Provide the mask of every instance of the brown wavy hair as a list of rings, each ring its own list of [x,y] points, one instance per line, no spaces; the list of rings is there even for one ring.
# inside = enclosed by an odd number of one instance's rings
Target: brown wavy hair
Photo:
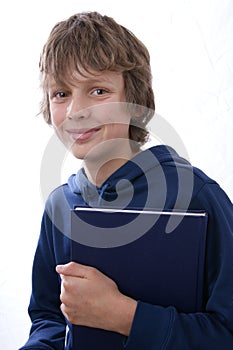
[[[148,137],[148,132],[146,129],[146,125],[153,116],[155,107],[149,52],[143,43],[131,32],[123,26],[119,24],[112,18],[107,16],[103,16],[97,12],[83,12],[72,16],[66,20],[57,23],[52,30],[47,41],[44,46],[40,58],[40,72],[41,84],[43,91],[43,96],[40,107],[40,112],[48,124],[51,124],[51,120],[48,95],[48,81],[52,78],[59,84],[66,85],[68,78],[71,79],[77,71],[83,75],[83,72],[100,71],[116,71],[122,73],[124,81],[126,102],[135,105],[143,106],[141,115],[136,117],[132,116],[129,131],[129,137],[140,145],[144,144]]]

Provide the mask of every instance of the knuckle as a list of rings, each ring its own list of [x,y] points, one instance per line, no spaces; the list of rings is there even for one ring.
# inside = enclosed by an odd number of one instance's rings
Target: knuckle
[[[73,261],[72,261],[68,263],[68,266],[72,268],[76,266],[77,264]]]
[[[66,291],[68,292],[72,290],[73,286],[72,279],[68,277],[69,278],[64,278],[62,282],[62,288]]]
[[[68,320],[71,324],[75,324],[75,318],[71,316],[73,315],[68,315],[67,320],[68,318]]]
[[[65,294],[61,293],[60,296],[60,301],[61,301],[63,305],[67,304],[67,300]]]
[[[66,310],[66,306],[62,303],[60,307],[61,311],[66,318],[68,319],[68,316]]]
[[[97,276],[98,272],[98,270],[96,268],[92,267],[88,267],[88,273],[89,275],[94,277]]]
[[[72,312],[66,305],[62,304],[61,303],[61,307],[60,307],[63,314],[70,323],[75,324],[77,322],[75,316]]]
[[[62,282],[62,286],[65,290],[69,289],[69,284],[70,284],[68,280],[66,279],[65,278]]]

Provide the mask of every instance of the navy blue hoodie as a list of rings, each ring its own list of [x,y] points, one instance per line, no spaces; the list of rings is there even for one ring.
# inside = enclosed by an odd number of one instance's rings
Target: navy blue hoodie
[[[121,337],[121,345],[115,349],[136,350],[220,350],[233,350],[233,206],[228,197],[216,182],[211,179],[198,169],[193,167],[170,147],[162,146],[157,146],[142,152],[120,168],[105,181],[99,189],[88,181],[83,169],[79,170],[77,174],[70,177],[67,183],[54,190],[48,198],[43,216],[40,235],[33,264],[32,285],[32,291],[29,309],[32,325],[28,341],[21,349],[67,350],[100,349],[96,344],[92,344],[91,339],[87,339],[87,343],[77,349],[72,349],[70,331],[66,334],[66,326],[72,330],[72,326],[67,322],[60,310],[60,278],[55,270],[56,265],[70,262],[70,209],[79,206],[162,209],[195,210],[205,210],[209,215],[208,224],[204,290],[204,311],[196,313],[181,313],[173,306],[163,307],[159,305],[153,305],[139,300],[129,337]]]

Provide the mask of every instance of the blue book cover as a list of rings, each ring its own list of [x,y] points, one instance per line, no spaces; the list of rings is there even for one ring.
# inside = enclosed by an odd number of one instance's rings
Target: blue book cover
[[[203,288],[205,253],[206,231],[208,216],[205,212],[191,212],[142,210],[124,210],[84,208],[78,207],[71,212],[71,253],[72,261],[95,267],[115,281],[121,292],[135,299],[155,305],[176,307],[179,312],[192,313],[201,311],[203,307]],[[123,349],[124,336],[108,331],[81,326],[72,326],[73,350],[87,350],[91,349],[102,350],[118,350]]]

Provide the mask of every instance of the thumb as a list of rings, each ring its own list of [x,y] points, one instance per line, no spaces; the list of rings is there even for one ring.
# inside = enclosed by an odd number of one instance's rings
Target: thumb
[[[56,271],[59,275],[60,274],[68,276],[81,277],[83,278],[86,277],[86,270],[87,266],[83,265],[73,262],[69,262],[69,263],[62,265],[57,265],[56,267]]]

